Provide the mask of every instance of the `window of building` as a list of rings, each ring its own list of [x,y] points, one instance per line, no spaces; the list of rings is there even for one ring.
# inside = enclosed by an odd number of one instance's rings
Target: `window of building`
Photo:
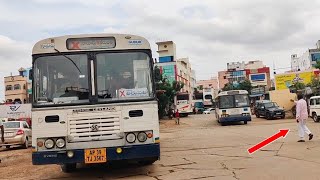
[[[14,86],[14,90],[20,90],[21,88],[22,87],[18,84],[15,84]]]
[[[26,89],[26,85],[24,83],[23,87],[24,91]]]
[[[14,102],[16,104],[22,104],[21,100],[19,99],[15,99]]]
[[[6,87],[6,91],[8,91],[12,90],[12,85],[7,85]]]

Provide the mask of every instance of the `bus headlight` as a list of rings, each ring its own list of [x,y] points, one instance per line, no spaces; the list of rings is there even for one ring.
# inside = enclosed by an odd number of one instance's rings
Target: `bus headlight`
[[[129,143],[134,143],[136,140],[136,135],[133,133],[128,133],[126,136],[126,141]]]
[[[145,132],[142,132],[138,133],[138,138],[139,142],[145,142],[147,139],[147,134]]]
[[[64,139],[60,138],[56,140],[56,146],[59,148],[64,148],[66,144]]]
[[[53,148],[55,144],[53,140],[51,139],[47,139],[44,144],[46,145],[44,146],[48,149],[52,149]]]

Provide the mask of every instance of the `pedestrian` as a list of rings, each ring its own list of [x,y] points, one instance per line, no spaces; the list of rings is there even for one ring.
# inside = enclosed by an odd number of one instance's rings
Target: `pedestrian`
[[[180,116],[178,108],[175,113],[176,124],[180,125],[178,124],[180,124],[179,120]]]
[[[298,131],[300,139],[298,142],[305,142],[304,135],[305,135],[304,133],[308,134],[309,138],[309,140],[312,140],[313,136],[313,135],[306,125],[306,122],[308,118],[308,111],[307,102],[303,99],[303,95],[302,94],[298,94],[298,100],[296,103],[296,120],[298,124]]]
[[[4,128],[2,120],[0,118],[0,124],[1,136],[1,140],[3,144],[4,142]]]

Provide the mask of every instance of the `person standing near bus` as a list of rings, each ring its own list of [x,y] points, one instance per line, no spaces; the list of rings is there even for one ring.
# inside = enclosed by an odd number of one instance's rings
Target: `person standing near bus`
[[[4,144],[4,128],[2,120],[0,120],[0,124],[1,136],[1,140]]]
[[[179,125],[180,123],[179,124],[180,114],[178,108],[175,113],[176,123],[177,124]]]
[[[296,118],[298,125],[298,131],[300,139],[298,142],[305,142],[304,137],[304,133],[308,134],[310,141],[313,137],[313,135],[306,125],[306,122],[308,118],[308,111],[307,102],[303,99],[303,95],[302,94],[298,94],[298,100],[296,103]]]

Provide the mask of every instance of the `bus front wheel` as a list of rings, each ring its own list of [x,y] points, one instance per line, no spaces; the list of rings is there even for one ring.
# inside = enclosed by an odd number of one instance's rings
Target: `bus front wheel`
[[[71,164],[67,163],[69,164],[62,164],[61,167],[62,172],[66,173],[70,173],[76,170],[76,163],[69,163]]]

